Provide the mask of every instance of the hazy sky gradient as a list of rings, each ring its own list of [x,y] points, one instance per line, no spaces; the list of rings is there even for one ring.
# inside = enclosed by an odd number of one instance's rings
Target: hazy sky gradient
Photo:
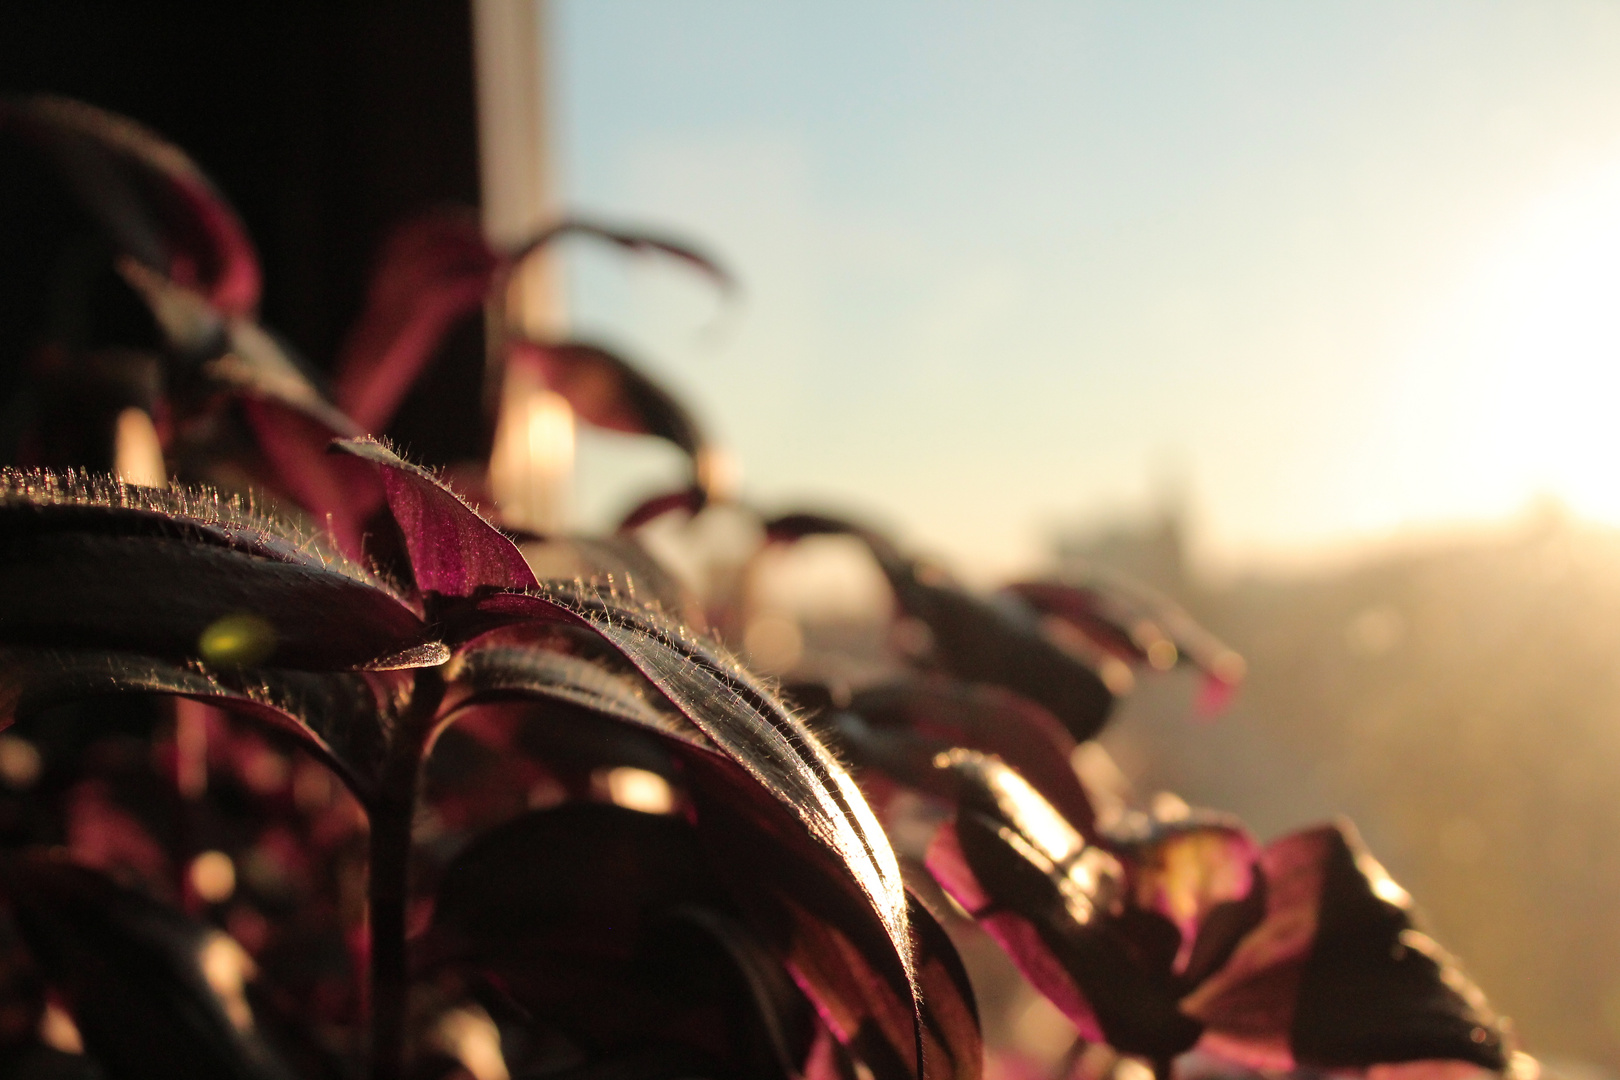
[[[1146,506],[1155,488],[1180,481],[1190,490],[1204,556],[1227,565],[1291,559],[1404,527],[1501,517],[1543,490],[1620,522],[1620,436],[1605,429],[1620,382],[1620,5],[1605,3],[963,3],[563,0],[554,6],[557,119],[565,196],[575,208],[657,225],[702,241],[744,280],[745,302],[717,328],[713,296],[675,271],[592,253],[573,257],[570,299],[578,328],[622,342],[687,396],[741,463],[748,496],[773,507],[813,501],[871,516],[922,547],[992,572],[1038,561],[1053,525]],[[626,455],[595,440],[584,452],[581,507],[598,516]]]

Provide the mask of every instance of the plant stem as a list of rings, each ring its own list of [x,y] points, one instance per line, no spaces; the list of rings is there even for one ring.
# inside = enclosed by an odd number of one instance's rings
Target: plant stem
[[[403,1074],[409,987],[406,924],[412,832],[424,749],[445,689],[438,669],[423,669],[417,674],[412,702],[392,734],[376,797],[370,809],[369,920],[370,942],[370,1074],[373,1080],[398,1080]]]

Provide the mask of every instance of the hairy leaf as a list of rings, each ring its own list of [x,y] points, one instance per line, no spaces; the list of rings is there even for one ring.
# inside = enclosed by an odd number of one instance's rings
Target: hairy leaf
[[[817,840],[842,860],[880,914],[902,956],[906,955],[904,900],[894,856],[853,781],[797,716],[740,664],[655,611],[627,605],[619,597],[586,590],[560,590],[545,594],[499,590],[539,588],[516,546],[428,474],[406,464],[374,440],[352,440],[338,448],[376,464],[407,542],[419,586],[452,598],[472,598],[477,611],[491,619],[571,624],[593,632],[636,667],[687,719],[784,806],[790,807]]]
[[[353,432],[335,428],[326,421],[274,398],[247,396],[240,403],[268,467],[262,471],[265,485],[303,508],[326,527],[338,549],[355,561],[365,557],[367,523],[385,501],[381,483],[374,470],[348,457],[327,452],[333,439],[348,436]]]
[[[281,667],[323,670],[358,668],[426,643],[426,629],[412,605],[372,575],[288,525],[216,497],[8,470],[0,475],[0,641],[9,644],[132,651],[175,659],[203,658],[217,664],[272,662]]]
[[[538,579],[568,582],[580,580],[622,595],[634,605],[656,607],[701,632],[705,624],[701,602],[686,585],[663,567],[634,537],[622,535],[600,537],[573,535],[561,537],[520,538],[520,550]]]
[[[380,769],[385,735],[382,726],[394,708],[386,687],[372,681],[377,677],[346,673],[305,673],[260,669],[208,669],[200,665],[179,667],[136,654],[32,649],[0,649],[0,725],[72,701],[117,694],[147,694],[186,697],[206,703],[295,735],[319,757],[332,764],[364,800]]]
[[[417,587],[447,597],[464,598],[483,588],[536,588],[538,582],[514,543],[427,472],[409,464],[375,439],[365,438],[339,441],[332,448],[373,464],[382,481],[386,500],[401,531]]]
[[[478,618],[486,629],[495,624],[561,624],[589,631],[629,662],[722,753],[724,759],[691,758],[693,773],[708,771],[707,783],[747,807],[746,813],[792,838],[808,829],[815,857],[832,876],[851,885],[864,917],[883,941],[881,963],[892,964],[915,1026],[910,943],[903,889],[894,856],[877,822],[853,782],[801,720],[743,667],[657,612],[625,604],[621,598],[588,590],[510,591],[537,587],[516,546],[425,473],[409,468],[374,441],[354,441],[340,447],[377,464],[417,570],[419,584],[442,595],[441,616],[449,620]],[[718,776],[740,768],[753,784]]]

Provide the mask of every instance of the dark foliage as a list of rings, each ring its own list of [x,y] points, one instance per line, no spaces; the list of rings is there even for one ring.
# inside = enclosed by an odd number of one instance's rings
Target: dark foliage
[[[625,359],[593,343],[525,339],[502,306],[507,283],[528,256],[568,234],[669,257],[733,289],[724,270],[685,243],[593,223],[565,220],[509,253],[489,248],[469,217],[439,215],[406,225],[385,251],[368,306],[341,359],[332,399],[256,321],[258,263],[236,215],[180,151],[128,122],[70,102],[29,99],[0,107],[0,133],[92,237],[82,272],[51,284],[65,311],[122,313],[102,335],[69,318],[24,349],[23,371],[7,373],[6,471],[0,475],[0,708],[17,729],[1,745],[0,1057],[26,1076],[492,1076],[491,1060],[517,1077],[978,1077],[984,1058],[973,990],[951,935],[976,920],[1074,1024],[1077,1039],[1149,1060],[1163,1073],[1195,1046],[1240,1068],[1358,1069],[1401,1061],[1523,1070],[1506,1027],[1413,918],[1409,901],[1341,824],[1257,846],[1240,824],[1215,814],[1103,816],[1072,762],[1138,672],[1195,664],[1218,701],[1241,679],[1242,661],[1176,608],[1138,586],[1023,582],[987,599],[958,586],[872,530],[818,514],[752,515],[766,547],[824,534],[854,537],[878,564],[912,639],[868,685],[797,679],[782,696],[704,628],[733,633],[733,597],[699,597],[641,546],[638,530],[723,503],[706,437],[684,406]],[[454,325],[484,312],[500,371],[531,374],[593,426],[670,442],[690,460],[690,482],[633,510],[615,538],[509,535],[481,484],[408,464],[376,438]],[[905,794],[935,815],[925,865],[901,865],[880,825]],[[136,484],[111,476],[138,442],[171,480]],[[544,575],[561,558],[578,577]]]

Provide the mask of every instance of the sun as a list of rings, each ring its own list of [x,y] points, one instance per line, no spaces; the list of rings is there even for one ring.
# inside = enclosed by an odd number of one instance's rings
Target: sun
[[[1497,517],[1551,497],[1582,517],[1620,526],[1620,159],[1607,166],[1538,200],[1487,252],[1419,340],[1393,396],[1386,446],[1398,461],[1406,512],[1412,516]]]

